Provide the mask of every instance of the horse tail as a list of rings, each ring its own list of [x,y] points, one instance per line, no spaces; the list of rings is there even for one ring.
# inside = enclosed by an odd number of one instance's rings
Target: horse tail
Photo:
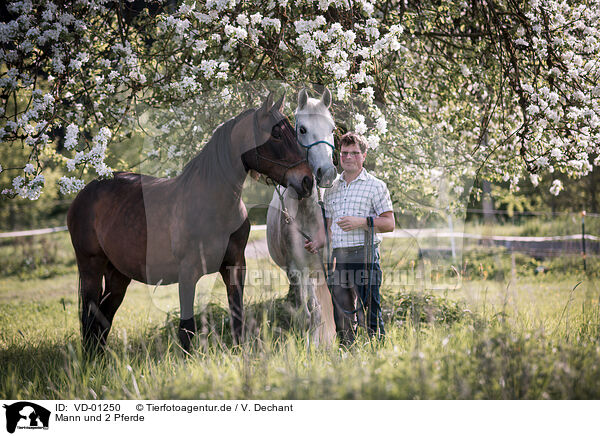
[[[84,308],[83,307],[83,293],[82,278],[80,273],[78,271],[78,314],[80,326],[80,333],[83,337],[84,330],[82,321],[83,319],[82,317]]]
[[[321,316],[320,339],[323,344],[332,344],[336,337],[336,329],[333,309],[334,311],[331,295],[326,281],[322,280],[317,280],[316,292],[319,303],[321,307]]]

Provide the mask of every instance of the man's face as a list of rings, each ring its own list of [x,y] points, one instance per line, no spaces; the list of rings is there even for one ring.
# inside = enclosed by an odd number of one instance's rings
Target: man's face
[[[359,146],[355,144],[350,145],[342,145],[340,150],[341,164],[342,168],[346,171],[351,172],[361,171],[363,167],[363,163],[366,157],[366,152],[363,154],[361,151]]]

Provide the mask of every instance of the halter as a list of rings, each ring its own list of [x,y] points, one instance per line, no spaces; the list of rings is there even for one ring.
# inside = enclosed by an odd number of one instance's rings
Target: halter
[[[333,152],[334,150],[335,152],[335,146],[327,141],[322,140],[314,142],[310,144],[306,145],[302,144],[298,138],[298,142],[302,147],[307,149],[307,154],[309,153],[308,152],[312,147],[321,143],[323,143],[331,147]],[[297,125],[295,125],[296,137],[296,138],[300,137],[298,135],[298,130]]]
[[[261,131],[269,134],[272,132],[262,129],[259,124],[257,116],[258,110],[256,110],[253,116],[254,130],[254,134],[256,147],[254,147],[257,166],[258,166],[258,160],[259,158],[265,161],[272,163],[285,169],[282,179],[284,180],[288,170],[289,170],[303,163],[308,163],[308,158],[306,157],[292,164],[286,164],[276,160],[271,159],[267,157],[263,156],[258,152],[259,142],[257,134]],[[279,117],[272,113],[272,111],[269,111],[269,115],[270,115],[275,125],[279,125],[285,118],[282,116]],[[297,136],[295,139],[297,140]]]
[[[323,140],[320,140],[307,145],[302,144],[298,138],[299,138],[298,133],[298,128],[296,123],[295,128],[297,141],[301,146],[302,147],[306,149],[306,159],[308,159],[308,154],[313,146],[323,143],[331,147],[333,156],[335,156],[335,146],[327,141]],[[332,186],[327,186],[330,187]]]

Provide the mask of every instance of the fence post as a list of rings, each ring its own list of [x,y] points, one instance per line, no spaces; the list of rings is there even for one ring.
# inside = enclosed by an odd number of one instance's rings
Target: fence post
[[[456,259],[456,253],[455,238],[453,228],[452,216],[448,214],[448,223],[449,229],[451,236],[451,246],[452,258],[454,262]]]
[[[585,218],[586,212],[584,209],[581,213],[582,236],[582,252],[583,264],[584,272],[587,273],[586,260],[586,255],[585,234]]]

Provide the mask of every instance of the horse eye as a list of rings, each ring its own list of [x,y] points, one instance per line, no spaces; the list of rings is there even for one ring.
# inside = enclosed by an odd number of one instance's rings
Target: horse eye
[[[307,131],[305,127],[303,126],[301,126],[299,130],[300,133],[304,135],[304,133],[305,135]]]

